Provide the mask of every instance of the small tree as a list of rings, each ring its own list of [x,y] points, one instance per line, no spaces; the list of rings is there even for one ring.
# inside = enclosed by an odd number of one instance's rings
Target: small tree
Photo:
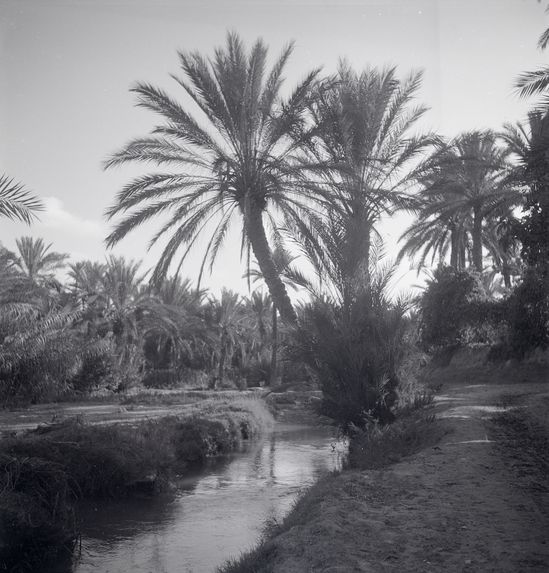
[[[462,330],[469,321],[471,302],[485,300],[486,296],[479,274],[473,271],[463,270],[459,271],[451,267],[440,267],[433,272],[433,277],[429,282],[420,300],[421,320],[421,340],[428,349],[437,348],[452,347],[460,344]]]

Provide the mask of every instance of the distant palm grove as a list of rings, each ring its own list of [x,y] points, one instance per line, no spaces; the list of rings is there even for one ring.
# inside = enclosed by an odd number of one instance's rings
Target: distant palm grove
[[[502,125],[500,131],[471,130],[450,139],[435,133],[422,133],[417,122],[429,111],[416,100],[422,73],[401,74],[395,67],[355,70],[342,59],[334,76],[311,69],[296,86],[284,85],[284,72],[294,46],[289,45],[272,61],[262,40],[247,48],[236,33],[228,33],[225,45],[208,56],[194,52],[179,54],[180,66],[171,95],[143,81],[132,88],[138,105],[151,111],[151,132],[124,145],[105,160],[108,170],[127,164],[143,164],[143,174],[128,181],[105,211],[113,226],[105,244],[112,248],[142,224],[153,220],[158,226],[149,244],[163,246],[157,264],[150,270],[136,262],[107,255],[103,261],[74,261],[40,239],[21,236],[14,250],[0,249],[0,397],[3,404],[26,403],[142,387],[242,388],[310,380],[323,390],[321,410],[345,430],[364,426],[373,418],[383,423],[392,422],[402,388],[413,378],[418,356],[468,344],[490,345],[493,359],[520,358],[549,342],[549,164],[548,71],[525,72],[517,81],[518,97],[542,96],[524,122]],[[202,288],[202,275],[217,264],[230,228],[238,227],[250,296],[224,290],[219,298]],[[4,174],[0,179],[0,215],[29,225],[42,209],[40,199]],[[423,295],[392,299],[389,287],[396,263],[404,258],[430,273]],[[416,218],[403,230],[397,259],[389,262],[383,244],[383,222],[403,210]],[[185,258],[203,236],[203,263],[197,276],[186,277]]]

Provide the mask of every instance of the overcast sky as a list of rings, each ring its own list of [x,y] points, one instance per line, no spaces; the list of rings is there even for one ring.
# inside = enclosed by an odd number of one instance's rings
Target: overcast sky
[[[89,258],[99,260],[105,257],[103,242],[109,227],[102,214],[131,174],[146,172],[146,168],[102,171],[103,160],[132,137],[145,135],[156,120],[150,112],[135,108],[129,89],[138,79],[156,84],[178,97],[181,89],[168,75],[178,71],[177,50],[199,50],[210,55],[215,47],[224,43],[226,30],[235,30],[249,43],[260,35],[271,46],[271,62],[288,40],[295,39],[296,47],[286,74],[288,88],[313,67],[322,65],[327,72],[334,70],[340,57],[346,57],[358,70],[366,65],[396,64],[403,76],[413,69],[423,69],[425,76],[419,99],[430,108],[421,125],[448,137],[472,128],[499,128],[504,122],[522,120],[530,106],[513,95],[512,83],[520,72],[546,63],[547,55],[536,50],[537,38],[548,25],[544,2],[533,0],[394,0],[316,1],[145,0],[0,0],[0,170],[19,180],[42,197],[48,209],[30,229],[20,223],[0,221],[0,242],[13,249],[15,238],[28,233],[54,243],[55,250],[70,253],[73,259]],[[238,239],[235,233],[212,274],[203,281],[217,292],[223,285],[245,292],[246,286],[238,260]],[[146,252],[146,244],[158,223],[135,231],[113,251],[131,258],[143,259],[145,267],[154,264],[158,251]],[[391,250],[404,225],[401,219],[383,226]],[[183,269],[184,276],[195,277],[201,250],[199,245]],[[414,280],[406,275],[402,285]]]

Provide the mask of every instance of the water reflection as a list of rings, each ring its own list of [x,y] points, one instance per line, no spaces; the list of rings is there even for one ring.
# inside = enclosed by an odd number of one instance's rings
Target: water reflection
[[[335,440],[331,431],[326,428],[294,427],[277,427],[273,434],[250,446],[248,450],[215,462],[199,474],[184,478],[175,494],[170,497],[98,504],[87,507],[84,516],[82,547],[82,558],[74,569],[75,573],[193,573],[211,572],[229,556],[234,556],[253,546],[266,519],[282,517],[288,510],[299,491],[312,483],[320,474],[340,468],[343,448],[332,449],[331,445]]]

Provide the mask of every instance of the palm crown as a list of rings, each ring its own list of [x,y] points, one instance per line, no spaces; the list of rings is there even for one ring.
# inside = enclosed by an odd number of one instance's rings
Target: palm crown
[[[395,68],[380,69],[368,68],[358,74],[343,61],[339,67],[336,84],[324,91],[312,102],[312,113],[318,128],[315,138],[315,145],[308,147],[308,151],[324,169],[319,172],[332,195],[332,202],[327,212],[321,216],[309,216],[310,227],[309,232],[298,235],[306,255],[313,264],[320,279],[329,291],[341,301],[347,301],[361,288],[370,286],[369,272],[372,235],[376,233],[375,225],[383,214],[391,214],[395,209],[409,207],[411,199],[408,193],[422,169],[420,156],[435,139],[432,135],[416,135],[410,132],[425,111],[425,107],[411,105],[421,83],[421,73],[413,73],[402,81],[398,79]]]
[[[133,90],[138,96],[138,104],[159,114],[165,120],[147,137],[133,140],[107,161],[108,167],[134,161],[170,166],[170,171],[157,172],[134,179],[119,192],[115,203],[108,211],[109,218],[125,213],[107,239],[108,246],[114,245],[133,229],[153,217],[170,213],[167,220],[152,239],[150,245],[168,238],[153,275],[153,281],[164,277],[177,252],[181,249],[181,262],[206,226],[214,229],[207,243],[200,275],[208,261],[212,265],[226,236],[230,224],[236,214],[241,216],[243,253],[249,257],[251,247],[273,298],[283,317],[291,321],[295,320],[295,313],[272,259],[272,254],[265,230],[264,214],[271,224],[277,215],[301,225],[303,209],[311,199],[322,201],[322,191],[306,183],[303,167],[296,159],[295,154],[310,136],[307,112],[313,86],[317,81],[318,70],[311,71],[284,102],[280,97],[283,71],[293,46],[286,47],[268,74],[266,70],[267,47],[259,39],[247,53],[237,34],[228,34],[225,48],[216,49],[214,58],[206,59],[200,53],[179,54],[183,78],[173,76],[192,100],[203,120],[203,125],[166,93],[148,84],[140,83]]]

